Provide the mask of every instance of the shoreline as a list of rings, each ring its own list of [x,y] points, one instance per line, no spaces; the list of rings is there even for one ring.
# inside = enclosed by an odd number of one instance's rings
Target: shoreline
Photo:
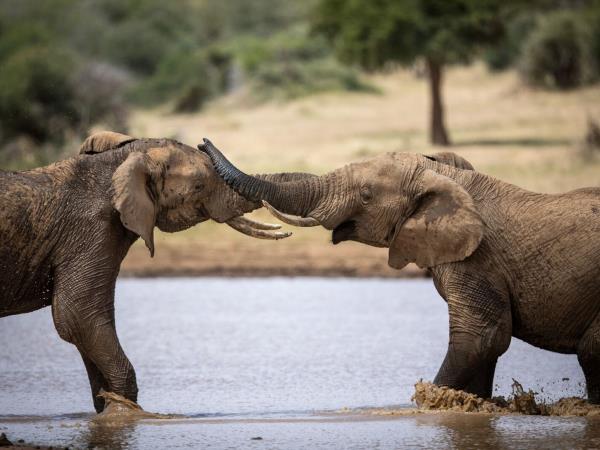
[[[359,244],[332,249],[322,245],[286,246],[268,246],[250,242],[245,245],[238,243],[217,244],[201,242],[189,242],[182,245],[178,244],[158,245],[155,258],[150,258],[146,248],[139,244],[133,245],[121,266],[120,277],[128,278],[177,277],[340,277],[363,278],[397,278],[404,279],[425,278],[429,276],[427,271],[411,264],[401,270],[392,269],[387,264],[387,249],[370,248]]]

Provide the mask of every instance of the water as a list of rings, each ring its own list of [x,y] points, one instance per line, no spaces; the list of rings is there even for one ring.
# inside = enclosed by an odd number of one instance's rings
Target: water
[[[582,418],[498,417],[457,414],[417,415],[392,419],[336,416],[324,412],[349,407],[409,405],[414,383],[420,378],[432,380],[444,356],[448,337],[447,309],[429,280],[293,279],[127,279],[118,281],[116,299],[117,328],[122,345],[137,371],[140,403],[146,410],[182,414],[189,418],[171,421],[144,421],[117,429],[106,429],[90,423],[92,405],[86,373],[76,348],[57,338],[49,309],[0,319],[0,431],[35,444],[137,448],[250,447],[264,448],[365,447],[498,447],[543,448],[570,447],[600,446],[600,422]],[[509,395],[513,376],[547,400],[586,393],[583,377],[575,356],[546,352],[514,339],[509,350],[498,362],[495,394]]]

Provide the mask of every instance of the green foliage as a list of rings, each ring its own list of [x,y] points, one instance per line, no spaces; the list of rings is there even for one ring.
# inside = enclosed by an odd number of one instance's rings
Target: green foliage
[[[159,33],[149,27],[142,21],[132,21],[115,26],[107,36],[104,46],[103,52],[105,57],[116,64],[126,68],[137,74],[144,75],[151,75],[168,51],[168,44]]]
[[[226,0],[222,1],[204,0],[200,5],[197,11],[198,22],[207,40],[226,40],[235,39],[241,36],[253,36],[268,37],[297,24],[299,20],[304,20],[315,0],[292,1],[288,0]]]
[[[69,76],[73,66],[72,58],[65,52],[57,49],[33,46],[24,48],[11,54],[3,63],[0,73],[0,103],[1,133],[2,139],[10,139],[22,134],[27,135],[38,141],[53,140],[61,140],[66,132],[78,124],[79,119],[75,106],[75,91]]]
[[[502,2],[498,0],[349,0],[320,0],[314,14],[313,22],[314,30],[328,37],[340,58],[346,62],[357,63],[369,70],[379,69],[389,62],[409,63],[421,56],[431,59],[443,64],[468,61],[480,45],[498,38],[503,30],[499,16]]]
[[[522,46],[533,29],[535,29],[538,13],[527,10],[517,14],[506,21],[505,34],[501,40],[484,52],[483,57],[488,67],[493,71],[497,71],[504,70],[516,64],[520,57]]]
[[[328,91],[350,91],[375,92],[374,88],[361,80],[359,75],[355,70],[342,66],[330,57],[324,60],[310,61],[306,63],[299,61],[291,61],[287,63],[278,63],[261,66],[255,75],[253,82],[255,87],[254,91],[264,98],[279,98],[286,99],[300,97],[317,92]]]
[[[575,87],[590,81],[594,78],[596,71],[592,48],[592,33],[583,19],[580,12],[574,11],[558,11],[541,17],[534,31],[530,35],[523,47],[520,65],[522,76],[530,83],[546,87],[553,87],[561,89],[566,89]]]
[[[175,99],[177,104],[186,105],[175,109],[186,111],[196,110],[208,100],[224,90],[223,86],[226,69],[220,69],[214,62],[216,50],[210,51],[198,50],[192,53],[181,51],[176,51],[170,54],[161,61],[153,76],[138,85],[132,93],[132,97],[137,103],[148,105]]]
[[[320,36],[311,36],[307,34],[305,27],[296,27],[266,39],[250,38],[237,43],[232,49],[232,53],[241,64],[243,71],[251,80],[252,90],[259,99],[277,98],[282,99],[296,98],[317,92],[341,90],[352,91],[375,91],[371,86],[362,81],[358,71],[341,65],[332,56],[326,41]]]
[[[2,37],[0,41],[0,60],[5,60],[12,54],[24,48],[32,46],[48,46],[53,38],[48,31],[38,24],[32,23],[21,23],[13,27],[7,27],[8,29],[2,33]]]

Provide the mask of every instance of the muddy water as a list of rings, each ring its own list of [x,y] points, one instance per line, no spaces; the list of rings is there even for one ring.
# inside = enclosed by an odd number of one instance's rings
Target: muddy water
[[[90,420],[92,407],[85,371],[76,350],[56,337],[49,310],[0,319],[0,433],[35,444],[83,447],[162,448],[226,447],[277,448],[353,447],[494,448],[600,448],[600,422],[599,418],[502,416],[448,413],[377,416],[329,413],[343,408],[380,407],[410,407],[415,380],[433,378],[445,352],[448,331],[446,306],[428,280],[299,279],[122,279],[117,286],[117,325],[122,343],[137,371],[141,405],[147,410],[186,416],[169,420],[147,420],[111,427]],[[584,394],[583,378],[575,356],[547,353],[514,339],[510,349],[499,361],[494,395],[509,395],[513,377],[547,401]]]

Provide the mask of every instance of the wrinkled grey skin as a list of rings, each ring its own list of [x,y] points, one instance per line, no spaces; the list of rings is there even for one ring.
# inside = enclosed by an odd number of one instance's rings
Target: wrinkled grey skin
[[[257,181],[234,168],[208,141],[202,148],[209,153],[217,170],[233,188],[251,200],[263,199],[282,212],[315,219],[327,229],[333,230],[333,243],[351,240],[389,249],[389,266],[400,269],[410,262],[431,268],[436,289],[448,304],[450,324],[449,344],[446,356],[434,382],[487,397],[491,396],[497,358],[506,351],[512,335],[545,350],[577,355],[586,378],[589,401],[600,404],[600,188],[585,188],[557,195],[533,193],[473,170],[467,161],[450,153],[429,156],[395,153],[352,164],[320,177],[296,182],[276,183]]]
[[[169,139],[136,139],[113,133],[101,133],[88,138],[82,147],[81,155],[41,168],[24,172],[0,172],[0,317],[29,312],[51,305],[54,322],[60,337],[77,346],[88,373],[95,407],[98,412],[104,408],[104,400],[96,396],[100,389],[114,392],[136,402],[138,392],[134,369],[121,348],[115,329],[114,304],[115,281],[122,261],[133,242],[141,236],[150,250],[154,252],[153,231],[155,225],[166,232],[182,230],[211,218],[221,223],[257,208],[260,204],[247,201],[228,188],[216,174],[208,157],[195,149]],[[268,177],[275,179],[293,179],[301,175],[283,174]]]

